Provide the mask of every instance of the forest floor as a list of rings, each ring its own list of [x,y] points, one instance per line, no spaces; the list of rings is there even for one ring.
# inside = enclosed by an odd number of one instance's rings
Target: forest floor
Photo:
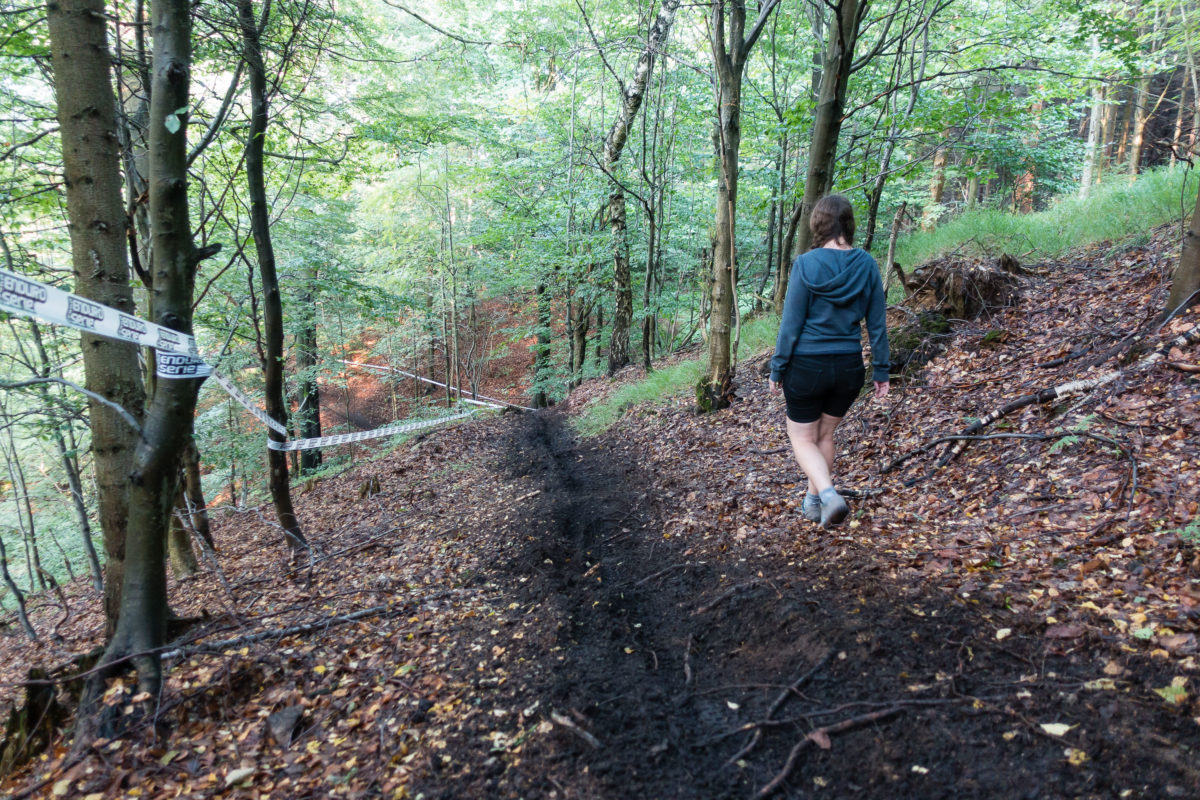
[[[1080,357],[1053,368],[1039,366],[1087,347],[1100,354],[1140,329],[1152,345],[1200,321],[1198,309],[1153,333],[1176,247],[1169,231],[1140,246],[1083,252],[1025,279],[1025,301],[984,321],[953,324],[944,352],[880,404],[862,397],[838,431],[839,468],[854,511],[844,526],[826,532],[798,515],[804,485],[786,447],[781,402],[765,390],[765,353],[744,354],[733,408],[698,418],[684,396],[633,409],[606,434],[582,440],[573,433],[570,415],[639,371],[591,383],[555,412],[487,417],[432,433],[312,488],[297,502],[316,555],[311,563],[291,566],[267,509],[221,512],[214,527],[220,568],[171,585],[174,611],[208,616],[177,642],[155,726],[143,721],[118,741],[95,741],[73,759],[61,743],[0,785],[16,797],[741,798],[764,794],[782,797],[959,798],[1194,797],[1200,795],[1199,524],[1200,379],[1182,368],[1200,363],[1200,347],[1172,352],[1168,364],[1139,369],[1084,397],[1027,407],[983,432],[1035,436],[979,440],[943,469],[925,475],[935,454],[884,467],[1017,397],[1112,367]],[[63,642],[29,646],[13,624],[0,637],[0,672],[9,693],[31,662],[50,667],[98,640],[94,595],[73,583]],[[49,630],[60,613],[53,598],[41,598],[34,622]]]

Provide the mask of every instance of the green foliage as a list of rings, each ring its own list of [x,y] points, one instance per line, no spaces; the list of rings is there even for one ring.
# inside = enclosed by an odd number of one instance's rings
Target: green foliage
[[[1086,201],[1072,194],[1058,199],[1045,211],[1022,215],[996,209],[984,208],[968,212],[931,232],[917,232],[901,237],[898,242],[896,259],[908,268],[951,253],[973,256],[995,257],[1005,252],[1020,257],[1051,258],[1060,256],[1073,247],[1142,233],[1155,226],[1180,219],[1192,209],[1180,201],[1195,195],[1197,180],[1190,174],[1185,187],[1183,169],[1162,168],[1144,174],[1132,183],[1126,175],[1115,176],[1096,188]]]
[[[693,358],[655,370],[641,380],[621,387],[610,396],[588,407],[573,419],[576,429],[584,435],[593,435],[608,429],[630,409],[641,405],[658,403],[690,393],[702,375],[703,359]],[[746,322],[742,326],[742,340],[740,350],[743,359],[754,357],[773,347],[779,324],[778,316],[763,316]],[[744,374],[742,380],[758,379]]]

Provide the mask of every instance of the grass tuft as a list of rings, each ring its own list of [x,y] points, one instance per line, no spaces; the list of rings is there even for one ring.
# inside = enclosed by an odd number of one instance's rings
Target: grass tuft
[[[1021,258],[1049,259],[1061,257],[1070,249],[1092,243],[1144,234],[1161,224],[1179,220],[1192,210],[1197,184],[1196,176],[1181,169],[1159,168],[1145,173],[1132,183],[1126,175],[1117,175],[1095,187],[1086,201],[1074,195],[1060,197],[1045,211],[1021,215],[995,209],[978,209],[967,212],[934,230],[915,232],[898,239],[896,259],[906,267],[914,267],[943,255],[958,253],[967,256],[995,257],[1005,252]]]

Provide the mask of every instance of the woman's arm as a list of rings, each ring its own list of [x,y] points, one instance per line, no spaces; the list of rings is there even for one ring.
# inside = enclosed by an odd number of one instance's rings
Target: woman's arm
[[[777,341],[775,353],[770,363],[770,380],[774,383],[778,383],[791,356],[804,325],[809,298],[809,291],[801,276],[802,255],[795,260],[791,270]]]
[[[868,334],[872,351],[873,380],[878,384],[882,383],[886,384],[889,380],[890,351],[886,323],[886,296],[877,264],[873,271],[873,279],[870,283],[870,293],[866,318]]]

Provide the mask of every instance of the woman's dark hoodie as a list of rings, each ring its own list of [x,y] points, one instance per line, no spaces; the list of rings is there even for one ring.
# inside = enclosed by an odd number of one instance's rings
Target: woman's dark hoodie
[[[861,323],[865,318],[872,351],[873,380],[887,382],[890,355],[886,327],[886,300],[878,267],[874,259],[862,249],[841,250],[818,247],[798,257],[792,266],[775,353],[770,365],[772,380],[779,382],[792,355],[861,353]]]

